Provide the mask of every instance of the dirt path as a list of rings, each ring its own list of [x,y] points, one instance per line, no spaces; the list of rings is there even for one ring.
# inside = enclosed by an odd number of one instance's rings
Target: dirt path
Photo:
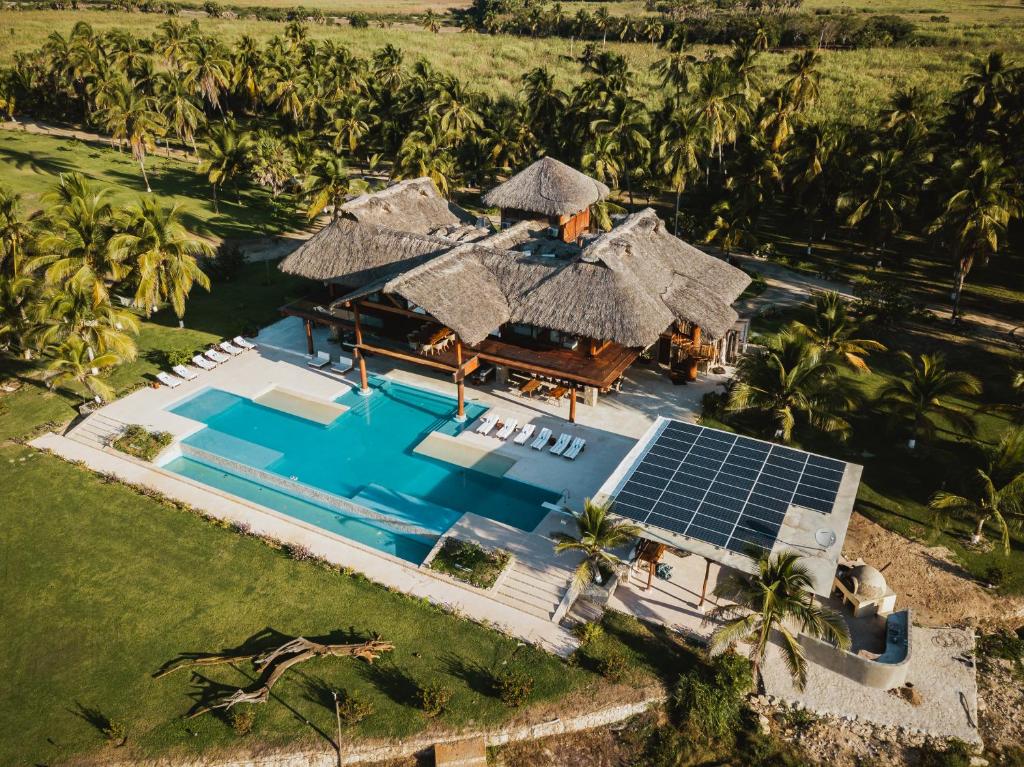
[[[897,594],[897,609],[912,608],[915,622],[927,626],[966,625],[1005,625],[1014,628],[1024,622],[1024,598],[1000,596],[978,584],[956,563],[948,549],[940,546],[930,547],[890,531],[856,513],[851,519],[843,552],[848,559],[860,559],[884,571],[888,584]]]
[[[0,129],[4,130],[17,131],[59,138],[68,138],[102,146],[106,148],[115,148],[110,137],[93,132],[71,127],[57,126],[31,119],[24,119],[16,121],[0,121]],[[198,162],[198,158],[179,149],[161,147],[156,151],[149,154],[155,157],[172,157],[176,159],[192,163]]]

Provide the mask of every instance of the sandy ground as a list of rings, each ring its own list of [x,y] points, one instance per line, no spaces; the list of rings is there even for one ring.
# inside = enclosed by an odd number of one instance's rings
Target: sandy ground
[[[851,559],[861,558],[866,562],[883,570],[888,583],[897,592],[897,609],[913,608],[915,623],[926,626],[963,625],[1006,625],[1015,628],[1024,618],[1024,599],[1000,596],[979,585],[956,563],[948,549],[940,546],[930,547],[903,537],[855,513],[851,520],[844,548],[844,555]]]

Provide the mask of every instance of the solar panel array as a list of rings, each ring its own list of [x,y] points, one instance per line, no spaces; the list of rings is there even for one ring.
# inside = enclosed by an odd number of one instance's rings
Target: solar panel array
[[[792,503],[828,515],[832,510],[845,467],[843,462],[783,446],[677,421],[670,421],[626,479],[616,497],[615,513],[631,519],[744,554],[754,549],[772,550],[787,509]]]

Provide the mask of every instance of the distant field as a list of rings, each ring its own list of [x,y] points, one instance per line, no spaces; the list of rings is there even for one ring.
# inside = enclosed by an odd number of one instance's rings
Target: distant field
[[[975,27],[936,24],[948,38],[944,46],[910,49],[898,48],[824,52],[822,95],[817,110],[821,116],[838,118],[850,115],[862,123],[870,118],[898,84],[917,85],[935,93],[946,93],[959,81],[972,54],[999,47],[1018,60],[1024,59],[1024,25],[979,25]],[[569,56],[580,52],[580,44],[562,39],[538,39],[450,32],[438,34],[407,27],[353,29],[346,26],[310,26],[311,37],[329,37],[352,48],[355,53],[366,56],[389,42],[404,50],[409,61],[422,56],[440,70],[456,74],[476,88],[494,94],[517,94],[521,75],[534,66],[545,66],[555,73],[562,88],[569,88],[581,79],[578,66]],[[24,11],[0,16],[0,39],[10,44],[0,46],[0,65],[11,62],[14,52],[39,47],[53,30],[66,35],[78,20],[85,19],[98,31],[125,27],[139,34],[151,34],[166,18],[158,15],[95,11]],[[246,33],[263,40],[283,32],[283,23],[250,20],[201,19],[203,29],[228,39]],[[641,88],[650,95],[658,92],[648,67],[663,54],[654,45],[609,43],[608,48],[624,55],[638,73]],[[776,74],[793,53],[768,54],[766,61],[769,73]],[[963,0],[953,0],[949,5],[957,9],[966,5]],[[369,4],[369,0],[337,0],[355,4]],[[1024,5],[1017,14],[1024,20]],[[1000,4],[1008,12],[1017,10]],[[881,4],[898,0],[878,0]]]
[[[301,3],[294,0],[219,0],[223,5],[254,6],[284,8],[292,8],[300,5],[305,8],[316,8],[328,13],[335,13],[341,15],[358,12],[374,15],[420,14],[430,10],[440,15],[453,8],[464,8],[470,5],[470,0],[307,0]]]

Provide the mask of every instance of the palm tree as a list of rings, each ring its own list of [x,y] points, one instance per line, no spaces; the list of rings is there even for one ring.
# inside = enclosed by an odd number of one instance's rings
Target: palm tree
[[[627,191],[631,207],[634,203],[630,169],[641,166],[652,146],[649,139],[650,127],[650,116],[645,106],[640,100],[625,96],[615,96],[611,100],[604,116],[591,122],[591,130],[596,134],[607,135],[621,156],[622,165],[621,169],[625,178]]]
[[[234,182],[245,168],[252,138],[248,132],[238,130],[232,122],[214,125],[211,129],[207,140],[200,148],[200,161],[198,172],[205,175],[212,186],[215,211],[219,212],[217,189],[230,181]]]
[[[981,394],[982,385],[979,379],[967,372],[949,370],[942,355],[921,354],[916,361],[906,352],[900,352],[899,356],[905,369],[905,375],[889,383],[878,394],[878,409],[910,425],[911,436],[908,441],[908,447],[915,448],[918,437],[932,438],[937,430],[936,419],[943,419],[967,434],[973,434],[976,428],[973,419],[960,408],[950,403],[951,398]]]
[[[36,256],[29,265],[32,271],[43,269],[44,279],[51,285],[71,285],[91,294],[93,306],[106,302],[109,296],[109,284],[126,276],[127,269],[119,256],[110,249],[109,242],[112,232],[113,207],[109,199],[110,189],[96,188],[80,173],[72,173],[62,177],[57,188],[43,197],[49,210],[46,218],[49,227],[35,241]]]
[[[731,569],[726,579],[715,589],[716,595],[733,603],[719,606],[709,613],[707,620],[725,620],[725,624],[715,630],[711,638],[711,649],[720,650],[734,646],[738,642],[748,643],[755,679],[759,673],[773,633],[780,635],[784,660],[798,688],[803,689],[807,680],[807,662],[797,637],[789,628],[794,622],[801,632],[815,638],[823,639],[845,650],[851,646],[849,630],[841,615],[830,609],[814,603],[813,580],[806,567],[799,563],[799,555],[793,552],[781,552],[773,558],[766,552],[757,559],[757,573],[749,574]]]
[[[796,110],[803,110],[813,106],[819,94],[820,71],[816,68],[820,61],[820,54],[814,50],[808,50],[794,56],[785,69],[785,73],[790,76],[782,87],[788,98],[789,102]]]
[[[885,351],[886,347],[878,341],[856,337],[860,326],[850,311],[850,304],[834,291],[826,291],[815,296],[810,320],[806,322],[794,321],[791,326],[794,331],[805,336],[826,353],[836,353],[853,369],[860,372],[871,372],[863,358],[873,351]]]
[[[575,571],[574,584],[578,589],[585,588],[592,580],[602,584],[601,567],[611,568],[620,563],[620,559],[609,551],[627,543],[641,533],[640,528],[633,524],[613,521],[610,515],[612,504],[599,504],[585,498],[583,510],[574,516],[578,533],[577,537],[561,532],[553,533],[556,554],[568,552],[582,552],[585,557]]]
[[[456,174],[455,164],[450,152],[440,139],[435,129],[429,124],[422,129],[408,134],[399,149],[395,170],[397,178],[413,178],[429,176],[442,195],[448,197],[450,190],[450,181]]]
[[[977,545],[983,540],[985,527],[994,523],[1000,535],[1005,556],[1010,554],[1009,519],[1024,519],[1024,429],[1016,428],[1006,432],[996,447],[989,450],[986,465],[976,470],[974,495],[963,496],[945,491],[937,491],[929,501],[929,507],[938,512],[946,512],[968,517],[975,525],[972,542]]]
[[[897,87],[886,106],[879,110],[878,116],[880,122],[883,127],[890,130],[898,126],[908,123],[921,124],[923,121],[928,99],[927,94],[916,86],[912,86],[908,88]]]
[[[1024,215],[1024,203],[1017,173],[993,151],[977,146],[954,162],[951,170],[950,195],[944,204],[943,210],[931,228],[931,232],[943,232],[951,239],[958,265],[954,281],[952,316],[954,320],[959,318],[962,293],[966,278],[976,260],[984,262],[998,251],[1010,220]]]
[[[593,173],[596,179],[617,189],[619,176],[622,169],[620,165],[621,153],[613,137],[607,134],[596,134],[583,155],[581,161],[583,168]]]
[[[476,106],[477,99],[476,94],[466,90],[459,80],[453,77],[445,77],[438,85],[436,97],[428,109],[428,115],[437,118],[441,135],[456,141],[473,131],[483,128],[483,119]]]
[[[566,96],[564,92],[556,88],[553,75],[544,67],[536,67],[525,74],[522,80],[527,112],[535,133],[546,147],[551,146],[565,108]]]
[[[86,356],[91,359],[95,356],[110,353],[115,355],[122,361],[134,360],[137,350],[133,336],[139,332],[138,318],[134,313],[106,302],[94,305],[90,293],[73,284],[62,286],[46,286],[36,300],[27,306],[26,313],[29,323],[29,331],[26,335],[26,341],[36,348],[43,349],[60,346],[70,338],[76,338],[84,343]]]
[[[439,19],[432,9],[428,9],[424,17],[422,26],[424,30],[429,31],[435,34],[440,33],[441,25]]]
[[[884,253],[887,241],[901,229],[907,212],[914,207],[920,184],[913,167],[904,153],[896,149],[876,149],[865,158],[857,174],[854,188],[837,199],[838,211],[850,211],[845,221],[850,226],[865,226],[877,239],[880,249]]]
[[[194,36],[190,41],[190,45],[183,63],[183,83],[194,93],[202,97],[211,106],[223,113],[221,106],[221,95],[229,87],[231,64],[223,45],[213,38]]]
[[[156,103],[153,97],[141,94],[131,83],[124,82],[118,96],[101,109],[97,116],[114,139],[127,142],[131,149],[133,157],[139,165],[145,184],[147,193],[152,192],[145,167],[146,151],[154,151],[156,137],[163,134],[165,124],[163,116],[156,108]]]
[[[48,360],[45,370],[45,377],[50,388],[70,382],[76,383],[88,390],[98,402],[111,399],[113,395],[113,389],[99,377],[102,371],[111,369],[121,363],[120,357],[113,353],[107,353],[96,356],[90,356],[86,345],[79,337],[72,336],[59,345],[47,348],[46,353]]]
[[[332,218],[337,219],[341,212],[341,207],[347,196],[356,192],[364,192],[368,185],[361,179],[351,177],[343,159],[339,155],[319,154],[306,179],[305,190],[311,199],[307,211],[308,218],[313,219],[329,206],[332,208]]]
[[[736,90],[736,82],[726,63],[721,58],[714,58],[704,63],[699,72],[693,95],[695,122],[703,132],[710,146],[710,153],[718,156],[719,166],[722,166],[722,149],[724,144],[734,142],[738,134],[738,129],[745,117],[746,98],[743,93]]]
[[[714,215],[713,223],[704,236],[704,242],[719,245],[727,256],[736,248],[754,249],[757,245],[752,209],[747,197],[740,195],[734,200],[721,200],[711,208]]]
[[[681,108],[677,107],[670,110],[660,129],[656,154],[659,171],[670,183],[675,192],[675,203],[673,223],[673,232],[678,235],[678,224],[681,196],[689,180],[698,168],[698,152],[699,140],[693,118]]]
[[[193,154],[199,154],[195,142],[195,136],[201,125],[205,125],[205,116],[200,107],[178,77],[170,73],[163,73],[157,77],[156,85],[157,103],[166,125],[180,141],[191,147]]]
[[[176,203],[170,207],[163,207],[153,198],[141,198],[137,204],[127,208],[120,232],[111,239],[111,249],[124,260],[132,262],[137,273],[138,283],[133,303],[148,315],[161,299],[170,303],[180,323],[184,316],[187,297],[196,283],[209,291],[211,281],[198,265],[197,256],[211,256],[213,251],[209,244],[195,237],[183,226],[181,206]]]
[[[775,428],[775,436],[786,442],[790,441],[798,421],[803,421],[814,428],[846,438],[851,426],[844,416],[857,402],[848,382],[839,375],[834,353],[827,353],[803,337],[790,332],[784,332],[767,339],[764,353],[748,354],[740,360],[735,384],[730,393],[726,409],[735,412],[752,411],[767,414]]]
[[[25,249],[31,237],[31,231],[29,223],[22,213],[21,206],[21,196],[4,187],[0,187],[0,274],[16,277],[22,273],[22,264],[25,254]]]

